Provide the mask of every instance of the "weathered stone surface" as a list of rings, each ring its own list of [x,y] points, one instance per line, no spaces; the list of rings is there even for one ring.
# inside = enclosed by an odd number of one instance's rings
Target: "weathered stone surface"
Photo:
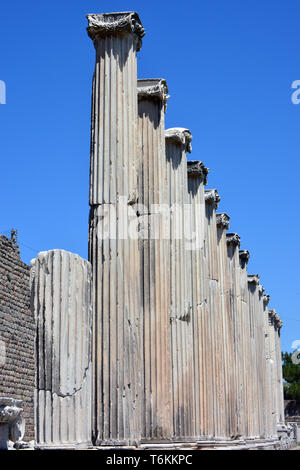
[[[184,212],[185,206],[188,202],[188,188],[186,152],[191,150],[191,143],[192,137],[190,131],[184,128],[173,128],[166,130],[166,156],[168,164],[168,183],[167,183],[169,198],[168,204],[171,209],[170,222],[170,295],[171,303],[170,310],[171,334],[172,382],[173,418],[173,439],[178,440],[188,440],[195,436],[194,414],[195,402],[193,397],[194,389],[193,351],[190,346],[193,340],[192,300],[191,279],[191,257],[186,245],[190,227],[187,220],[189,214]]]
[[[140,157],[138,180],[139,184],[139,200],[138,211],[139,215],[141,291],[141,297],[143,304],[143,315],[141,323],[141,346],[143,353],[143,391],[141,413],[142,439],[147,441],[169,439],[172,435],[171,369],[170,342],[170,246],[169,237],[165,237],[166,229],[170,230],[169,213],[165,214],[161,209],[167,207],[169,200],[167,190],[168,166],[165,149],[165,135],[164,116],[168,91],[166,81],[162,79],[144,79],[138,81],[138,113],[139,117]]]
[[[36,321],[36,374],[35,413],[36,445],[41,448],[85,447],[91,445],[92,380],[92,316],[91,289],[92,285],[91,268],[89,262],[74,254],[61,250],[53,250],[46,252],[41,252],[32,262],[32,308]]]
[[[4,397],[0,397],[0,450],[7,450],[11,448],[9,440],[10,442],[15,443],[23,438],[25,431],[25,421],[22,415],[23,408],[21,408],[22,402],[21,400],[16,400],[12,398]]]
[[[139,442],[141,434],[141,401],[142,351],[140,345],[142,306],[140,283],[140,258],[137,227],[133,229],[133,234],[127,232],[131,222],[137,222],[138,176],[140,157],[138,149],[138,138],[137,61],[136,54],[140,47],[144,31],[137,14],[132,12],[88,16],[89,23],[88,32],[95,45],[96,57],[92,96],[90,187],[89,258],[93,268],[93,345],[94,394],[93,438],[96,445],[131,445]],[[106,236],[106,223],[113,230]]]
[[[34,410],[33,406],[34,390],[34,343],[35,331],[34,320],[30,310],[29,266],[22,262],[20,258],[20,253],[16,238],[16,231],[12,231],[12,239],[0,235],[0,396],[8,397],[18,400],[22,400],[23,416],[26,422],[26,431],[24,437],[26,441],[34,438]]]

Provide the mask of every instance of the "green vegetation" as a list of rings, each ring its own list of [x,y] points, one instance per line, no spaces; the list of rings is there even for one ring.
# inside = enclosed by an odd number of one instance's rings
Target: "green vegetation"
[[[282,354],[283,366],[283,377],[285,381],[284,384],[284,399],[290,399],[295,400],[300,403],[300,364],[294,364],[292,358],[292,354],[286,352]],[[299,353],[300,356],[300,350]]]

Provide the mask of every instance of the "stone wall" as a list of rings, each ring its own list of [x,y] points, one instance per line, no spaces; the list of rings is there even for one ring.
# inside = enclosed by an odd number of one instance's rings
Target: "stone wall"
[[[34,439],[34,412],[33,405],[34,383],[34,323],[30,308],[29,267],[21,261],[19,249],[15,241],[0,235],[0,396],[23,400],[24,417],[26,422],[25,440]]]

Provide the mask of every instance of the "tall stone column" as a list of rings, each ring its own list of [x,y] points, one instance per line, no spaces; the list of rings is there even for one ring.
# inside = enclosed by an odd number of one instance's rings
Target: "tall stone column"
[[[92,380],[92,356],[91,352],[92,340],[91,266],[89,262],[74,254],[61,250],[53,250],[39,253],[32,263],[31,273],[32,285],[32,308],[36,322],[36,370],[35,415],[36,443],[39,448],[68,448],[85,447],[91,445]]]
[[[274,395],[272,384],[272,364],[270,346],[269,316],[268,306],[270,299],[269,295],[265,294],[263,297],[264,317],[265,346],[266,356],[266,384],[267,392],[266,390],[267,398],[266,421],[266,431],[267,437],[272,438],[277,438],[277,433],[275,415],[273,411],[273,393]]]
[[[220,363],[222,360],[218,351],[219,344],[218,331],[218,315],[220,311],[219,273],[217,241],[216,211],[220,198],[216,189],[205,190],[205,208],[206,212],[205,225],[205,261],[206,273],[205,273],[207,293],[207,308],[204,319],[206,335],[206,342],[205,346],[206,356],[206,380],[207,388],[206,392],[207,398],[207,438],[212,439],[219,435],[219,424],[218,419],[220,416],[220,404],[223,400],[223,390],[220,386],[219,382],[220,378]]]
[[[275,339],[276,361],[276,376],[277,380],[276,384],[277,396],[277,406],[278,426],[285,426],[284,409],[284,402],[283,387],[282,364],[281,346],[280,339],[280,332],[283,324],[281,320],[279,315],[275,312],[274,319]]]
[[[259,360],[258,361],[258,372],[259,376],[258,380],[259,388],[260,416],[260,434],[261,438],[267,438],[267,372],[266,349],[265,332],[264,309],[264,289],[262,285],[258,285],[258,310],[257,314],[258,334],[257,351]]]
[[[253,439],[260,439],[260,428],[261,404],[259,400],[259,385],[258,378],[259,380],[258,372],[259,366],[258,362],[262,359],[258,355],[258,323],[257,319],[258,313],[258,304],[259,302],[258,297],[259,275],[248,275],[249,305],[250,340],[251,348],[251,353],[249,359],[249,366],[251,379],[250,384],[251,389],[250,394],[249,412],[250,412],[249,420],[250,428],[250,437]]]
[[[229,264],[229,271],[230,285],[229,290],[231,319],[233,339],[234,361],[235,372],[236,402],[236,415],[237,419],[236,426],[236,438],[240,438],[245,437],[245,400],[243,361],[243,314],[241,300],[241,289],[239,249],[240,243],[240,238],[238,234],[234,233],[227,233],[227,244]]]
[[[252,379],[249,361],[251,352],[250,333],[249,310],[248,278],[247,273],[247,265],[250,257],[249,250],[239,250],[240,272],[240,302],[241,322],[242,320],[241,329],[242,346],[241,359],[241,370],[242,368],[241,378],[243,386],[244,414],[245,421],[244,422],[244,437],[250,437],[251,433],[249,424],[250,418],[250,409],[251,405],[250,398],[250,388],[252,385]]]
[[[165,133],[164,118],[168,91],[166,81],[161,79],[138,80],[138,100],[140,153],[139,172],[138,176],[139,184],[139,204],[138,208],[141,239],[140,240],[141,268],[141,296],[143,304],[143,322],[141,326],[141,344],[143,351],[144,374],[143,378],[142,421],[142,438],[147,441],[171,438],[172,434],[170,331],[170,303],[169,260],[169,210],[164,215],[164,209],[168,209],[169,197],[167,190],[167,173],[168,167],[165,150]]]
[[[191,222],[191,233],[194,235],[191,241],[194,245],[191,250],[192,295],[192,307],[194,358],[193,357],[195,382],[194,383],[195,419],[195,435],[203,439],[206,437],[205,430],[205,423],[207,420],[207,412],[206,383],[205,379],[206,375],[206,368],[208,365],[205,361],[205,344],[207,332],[203,323],[203,317],[207,308],[207,301],[206,282],[204,265],[205,259],[204,247],[205,233],[205,204],[204,187],[207,183],[207,175],[209,170],[199,161],[187,161],[189,201],[191,214],[190,218]]]
[[[219,279],[220,287],[220,309],[222,316],[223,334],[219,341],[223,341],[224,347],[223,359],[224,367],[224,390],[225,408],[222,414],[224,417],[224,438],[229,439],[236,434],[236,405],[235,368],[233,365],[235,360],[231,317],[230,310],[230,289],[231,281],[229,275],[229,265],[227,247],[227,239],[226,232],[229,228],[229,216],[224,213],[220,213],[216,215],[217,228],[218,244]]]
[[[172,388],[173,414],[173,431],[175,440],[188,440],[195,436],[194,415],[194,392],[193,347],[193,341],[192,300],[191,277],[191,266],[190,253],[186,245],[186,227],[189,235],[188,213],[185,207],[188,203],[187,169],[186,152],[190,152],[192,136],[189,130],[181,128],[166,129],[166,155],[168,163],[168,174],[169,204],[171,208],[170,233],[170,287],[171,309],[170,313],[171,327]]]
[[[139,343],[140,323],[142,308],[140,297],[140,263],[137,230],[128,233],[131,222],[135,221],[136,215],[134,208],[138,195],[138,170],[139,160],[137,126],[138,122],[137,95],[137,62],[136,53],[140,48],[144,30],[137,14],[132,12],[88,15],[88,33],[94,44],[96,51],[96,61],[93,82],[92,105],[90,185],[89,257],[93,268],[94,335],[93,340],[94,390],[93,434],[96,445],[109,445],[136,444],[140,438],[141,359],[142,355]]]

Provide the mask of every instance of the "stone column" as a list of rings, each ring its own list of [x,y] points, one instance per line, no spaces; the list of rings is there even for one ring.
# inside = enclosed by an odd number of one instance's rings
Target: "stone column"
[[[141,46],[141,40],[145,33],[137,14],[133,12],[125,12],[96,15],[88,15],[88,33],[94,44],[96,51],[96,62],[93,80],[91,142],[89,250],[89,259],[92,263],[94,284],[93,304],[94,314],[93,322],[94,330],[93,345],[94,385],[94,399],[93,426],[94,442],[98,445],[119,445],[136,444],[140,438],[141,353],[139,344],[140,324],[142,308],[140,297],[140,261],[136,226],[129,232],[131,224],[136,222],[136,214],[134,209],[138,196],[138,171],[139,159],[137,126],[138,122],[137,95],[137,60],[136,55]]]
[[[250,410],[251,404],[250,388],[252,385],[251,369],[250,368],[249,360],[251,352],[250,333],[249,310],[248,278],[247,275],[247,265],[250,257],[249,250],[239,250],[240,272],[240,309],[242,322],[241,329],[242,344],[241,363],[242,372],[241,377],[243,388],[244,414],[245,421],[244,422],[244,436],[247,437],[251,436],[249,423],[250,419]]]
[[[261,405],[259,401],[259,394],[258,371],[259,366],[258,363],[261,359],[258,355],[258,324],[257,320],[258,308],[258,297],[259,275],[248,275],[249,303],[250,338],[251,350],[249,360],[249,366],[251,379],[250,382],[250,395],[251,397],[249,405],[249,411],[250,437],[253,439],[260,439],[260,425]]]
[[[140,231],[141,277],[141,295],[144,313],[141,328],[141,344],[143,351],[144,375],[143,379],[142,420],[142,439],[147,440],[160,440],[172,437],[171,393],[170,328],[170,309],[169,256],[169,209],[168,205],[169,197],[167,190],[167,161],[165,151],[165,135],[164,118],[168,91],[166,81],[161,79],[138,80],[138,106],[139,120],[140,156],[138,180],[139,180],[139,203],[138,207]],[[168,209],[165,215],[163,209]]]
[[[235,357],[234,352],[232,325],[230,310],[230,290],[229,266],[227,248],[227,241],[226,232],[229,228],[229,216],[223,212],[216,215],[217,226],[218,246],[219,278],[220,288],[220,309],[222,316],[223,334],[219,341],[223,341],[224,347],[223,359],[224,369],[224,404],[225,408],[222,414],[224,417],[224,438],[229,439],[236,434],[236,402],[235,369],[233,366]]]
[[[91,266],[87,261],[74,254],[61,250],[54,250],[40,253],[32,262],[31,274],[32,284],[32,308],[36,322],[36,370],[35,415],[36,443],[39,448],[66,448],[85,447],[91,445],[91,395],[92,391],[91,370],[92,311],[91,300]]]
[[[216,189],[205,190],[205,208],[206,212],[205,225],[205,265],[206,271],[205,275],[207,294],[207,309],[205,312],[204,320],[206,335],[205,352],[206,350],[206,380],[207,388],[206,392],[207,400],[207,427],[206,431],[208,439],[212,439],[219,435],[219,431],[220,404],[223,400],[223,391],[220,387],[220,363],[222,360],[218,351],[219,344],[218,331],[219,322],[218,318],[220,310],[219,274],[217,239],[216,211],[220,198]]]
[[[272,438],[277,438],[276,421],[274,420],[275,416],[272,405],[273,401],[273,393],[274,395],[272,384],[272,364],[270,348],[270,342],[269,319],[269,314],[268,305],[270,300],[270,296],[265,294],[263,297],[264,315],[264,324],[265,340],[266,362],[266,386],[267,390],[266,392],[267,396],[266,423],[266,431],[267,437]]]
[[[283,381],[282,370],[282,358],[280,338],[280,332],[283,324],[281,320],[279,315],[276,313],[274,317],[275,337],[276,361],[277,393],[278,398],[277,399],[277,406],[278,426],[285,426],[284,407]]]
[[[204,265],[205,259],[204,249],[205,223],[205,206],[204,187],[207,183],[207,175],[209,170],[199,161],[187,161],[189,201],[191,214],[190,218],[191,222],[191,231],[193,235],[191,250],[192,296],[193,341],[194,349],[194,374],[195,378],[194,382],[195,418],[195,435],[203,439],[206,437],[205,430],[205,422],[207,421],[206,396],[206,368],[208,365],[205,361],[205,339],[207,333],[203,324],[203,317],[207,308],[206,282]]]
[[[258,378],[259,390],[260,414],[260,434],[261,438],[267,438],[267,369],[265,335],[264,307],[264,303],[263,299],[264,289],[262,285],[258,285],[258,310],[257,314],[258,334],[257,350],[258,356]]]
[[[243,350],[243,314],[241,300],[241,289],[239,249],[240,243],[240,238],[238,234],[234,233],[227,233],[227,248],[229,263],[229,274],[230,284],[229,288],[231,320],[233,340],[234,362],[235,371],[236,403],[236,438],[240,438],[245,437],[245,407],[244,391]]]
[[[174,128],[166,130],[166,155],[168,163],[169,206],[171,207],[170,234],[170,287],[171,309],[170,313],[171,327],[172,388],[173,414],[173,431],[175,440],[189,440],[195,435],[194,419],[194,393],[193,347],[191,347],[193,339],[192,301],[190,253],[186,245],[186,230],[188,226],[188,235],[190,228],[188,224],[188,214],[184,207],[188,202],[187,168],[186,153],[191,151],[191,143],[192,137],[190,131],[182,128]]]

